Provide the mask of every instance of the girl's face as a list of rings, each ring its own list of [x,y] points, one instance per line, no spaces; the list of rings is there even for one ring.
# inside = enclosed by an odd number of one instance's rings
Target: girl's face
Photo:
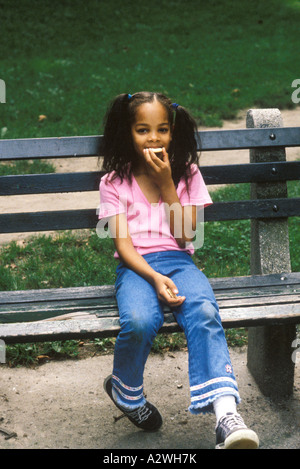
[[[168,117],[167,111],[163,105],[157,101],[142,104],[136,109],[135,121],[131,127],[132,136],[135,149],[139,155],[143,156],[144,149],[149,148],[158,148],[165,147],[167,152],[172,138],[171,131],[171,126]]]

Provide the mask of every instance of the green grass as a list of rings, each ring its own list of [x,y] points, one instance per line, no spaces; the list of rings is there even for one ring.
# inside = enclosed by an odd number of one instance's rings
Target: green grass
[[[51,173],[55,172],[55,167],[51,163],[37,159],[35,160],[23,160],[12,162],[8,162],[0,164],[0,176],[12,175],[35,174]]]
[[[161,91],[191,110],[201,125],[221,125],[221,119],[232,119],[240,109],[254,106],[287,108],[293,106],[291,82],[298,77],[300,40],[299,30],[300,16],[300,0],[269,0],[265,2],[257,0],[208,0],[204,2],[197,0],[157,0],[136,3],[126,0],[91,0],[87,2],[76,0],[62,2],[57,0],[20,0],[16,2],[2,2],[1,23],[0,78],[6,82],[6,104],[0,104],[1,134],[4,138],[17,138],[99,134],[102,130],[102,121],[108,102],[117,94],[125,92],[133,93],[144,89]],[[46,119],[39,122],[39,115],[46,115]]]
[[[238,221],[214,222],[205,224],[204,235],[204,243],[201,249],[195,252],[194,259],[197,266],[205,273],[207,277],[220,277],[250,275],[250,220],[240,220]],[[210,193],[214,202],[221,202],[233,200],[244,200],[249,199],[250,193],[250,188],[248,184],[234,185]]]
[[[113,259],[114,247],[111,239],[105,239],[100,241],[95,232],[84,232],[79,233],[63,232],[54,237],[45,235],[36,237],[22,243],[13,242],[1,249],[0,284],[0,290],[20,290],[46,288],[74,287],[79,286],[109,284],[114,283],[117,261]]]
[[[205,223],[204,242],[203,247],[195,252],[194,259],[198,267],[209,277],[237,276],[250,275],[250,230],[251,222],[247,220]],[[289,231],[291,263],[292,271],[299,271],[300,267],[300,222],[299,217],[289,218]],[[214,202],[249,199],[250,195],[250,186],[247,184],[233,185],[216,191],[211,194]],[[298,181],[288,182],[288,191],[289,197],[300,197],[300,186]]]

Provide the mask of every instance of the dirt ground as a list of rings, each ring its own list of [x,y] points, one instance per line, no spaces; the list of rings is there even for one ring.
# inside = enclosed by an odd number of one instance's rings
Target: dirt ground
[[[111,373],[113,355],[92,357],[74,361],[50,362],[33,369],[0,367],[1,378],[0,385],[0,428],[18,435],[6,440],[5,435],[0,433],[0,449],[96,449],[109,450],[141,449],[190,450],[213,449],[215,441],[214,425],[215,421],[214,415],[206,415],[196,416],[187,411],[189,404],[189,387],[187,370],[188,362],[187,352],[182,351],[149,356],[145,372],[145,389],[147,398],[157,406],[162,414],[164,422],[162,428],[156,433],[146,433],[136,428],[125,418],[117,419],[121,414],[105,393],[102,386],[104,378]],[[296,366],[295,388],[294,395],[287,400],[281,400],[275,403],[261,394],[247,368],[246,351],[241,349],[231,349],[231,356],[242,399],[239,410],[247,425],[260,435],[260,449],[300,449],[300,366]]]
[[[118,419],[120,413],[105,394],[102,387],[103,380],[112,370],[112,355],[90,357],[74,361],[52,361],[32,369],[22,367],[9,369],[6,365],[0,365],[0,449],[100,449],[104,450],[149,449],[174,449],[197,450],[214,448],[215,436],[214,430],[215,420],[213,415],[195,416],[186,411],[189,405],[188,362],[187,352],[182,351],[149,356],[145,372],[145,387],[148,399],[159,407],[165,422],[158,433],[146,433],[137,429],[125,418]],[[248,426],[257,432],[260,438],[260,449],[300,449],[300,366],[299,357],[296,367],[293,397],[275,402],[262,395],[247,368],[246,349],[230,349],[242,400],[239,410]],[[81,197],[64,195],[32,198],[36,196],[0,198],[1,212],[44,210],[49,206],[55,210],[71,205],[75,208],[90,208],[98,205],[98,193],[84,193]],[[248,161],[248,151],[242,151],[202,154],[201,164],[243,163]],[[56,161],[58,172],[97,170],[97,162],[94,157],[88,161],[79,158]],[[299,126],[300,108],[282,113],[285,126]],[[241,112],[238,120],[224,123],[224,129],[245,127],[245,113]],[[0,244],[14,239],[22,244],[24,238],[23,234],[11,235],[0,235]],[[300,157],[300,149],[288,149],[287,156],[290,161]]]

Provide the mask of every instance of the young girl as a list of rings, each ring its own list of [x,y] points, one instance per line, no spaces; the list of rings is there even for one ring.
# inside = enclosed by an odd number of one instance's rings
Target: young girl
[[[216,417],[216,447],[257,448],[258,439],[255,433],[247,428],[236,410],[236,404],[240,399],[214,294],[206,277],[195,265],[191,257],[194,251],[192,242],[195,233],[198,210],[212,203],[197,164],[196,124],[185,108],[171,102],[167,97],[159,93],[140,92],[133,95],[125,94],[116,97],[108,110],[105,122],[103,155],[106,174],[100,181],[100,205],[99,218],[108,223],[116,248],[115,256],[120,260],[117,270],[116,291],[121,329],[116,341],[114,357],[113,372],[104,382],[104,388],[117,407],[138,427],[150,431],[158,430],[162,424],[162,418],[158,410],[145,399],[143,392],[143,377],[144,367],[153,341],[163,322],[163,304],[170,306],[176,319],[186,335],[189,355],[189,374],[191,398],[190,411],[195,414],[215,411]]]

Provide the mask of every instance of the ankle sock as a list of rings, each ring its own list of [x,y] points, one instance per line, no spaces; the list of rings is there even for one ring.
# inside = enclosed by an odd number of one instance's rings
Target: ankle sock
[[[234,396],[230,395],[224,395],[226,396],[222,396],[214,401],[213,404],[215,414],[217,423],[219,422],[220,418],[227,414],[226,413],[230,412],[235,413],[237,412],[236,405],[236,401]]]

